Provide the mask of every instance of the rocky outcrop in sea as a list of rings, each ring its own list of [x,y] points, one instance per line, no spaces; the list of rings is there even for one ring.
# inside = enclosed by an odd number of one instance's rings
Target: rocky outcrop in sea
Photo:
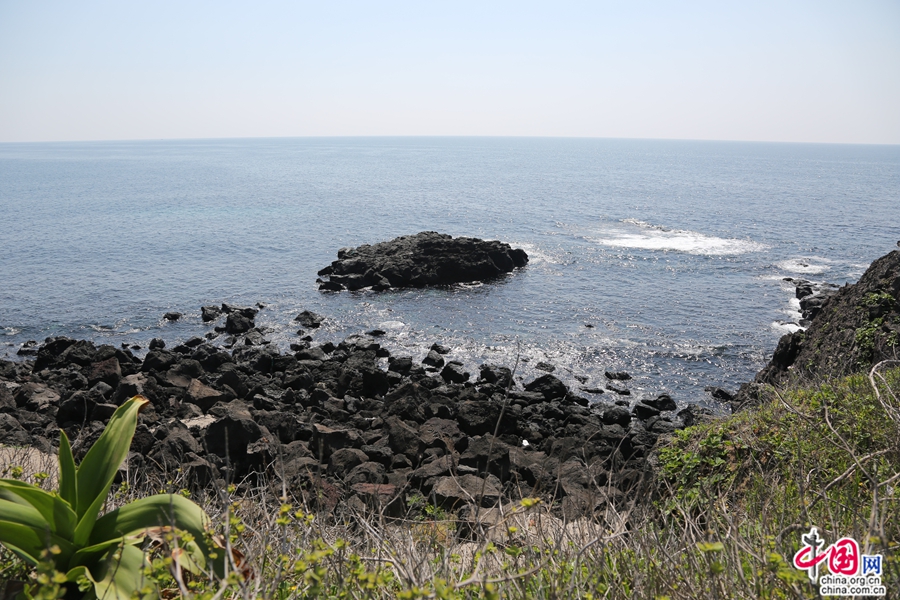
[[[375,291],[382,291],[391,288],[417,287],[481,281],[492,279],[526,265],[529,259],[524,250],[512,248],[508,243],[463,237],[453,238],[449,235],[432,232],[423,232],[413,235],[403,236],[384,242],[339,250],[337,260],[318,272],[320,279],[320,291],[357,290],[368,287]]]

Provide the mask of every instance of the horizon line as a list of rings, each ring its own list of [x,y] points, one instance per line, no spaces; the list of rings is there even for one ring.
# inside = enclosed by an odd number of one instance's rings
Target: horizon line
[[[101,143],[154,142],[226,141],[231,140],[280,140],[303,139],[419,139],[435,138],[450,139],[529,139],[637,141],[732,143],[803,145],[860,146],[900,146],[900,142],[833,142],[811,141],[759,140],[696,138],[615,137],[591,136],[537,135],[459,135],[437,134],[375,135],[359,134],[361,135],[298,135],[276,136],[237,136],[203,137],[139,138],[57,140],[0,141],[0,145],[29,144],[78,144]]]

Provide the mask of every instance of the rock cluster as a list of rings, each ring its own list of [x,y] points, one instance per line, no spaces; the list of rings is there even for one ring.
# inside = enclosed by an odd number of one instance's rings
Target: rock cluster
[[[785,281],[791,282],[795,287],[795,294],[800,303],[801,317],[799,324],[802,327],[808,327],[811,323],[812,319],[820,312],[826,301],[838,291],[838,286],[829,283],[813,282],[805,279],[785,278]]]
[[[76,456],[81,456],[99,435],[114,409],[133,394],[144,394],[152,403],[141,416],[130,459],[131,473],[164,473],[179,469],[192,484],[241,482],[262,472],[283,480],[290,490],[326,511],[342,500],[399,512],[409,495],[421,495],[450,510],[462,504],[489,506],[504,498],[542,495],[569,514],[589,512],[604,502],[634,499],[649,468],[647,458],[660,435],[692,423],[693,411],[680,411],[666,394],[630,405],[623,399],[614,404],[591,404],[549,373],[518,389],[508,368],[483,364],[474,378],[460,362],[446,359],[447,349],[436,343],[422,364],[406,356],[393,357],[371,337],[358,335],[337,344],[299,344],[296,352],[284,355],[271,345],[236,344],[230,353],[197,337],[169,348],[154,348],[141,360],[125,349],[62,337],[48,338],[37,350],[34,359],[21,362],[0,361],[0,444],[31,445],[51,452],[61,427],[73,439]],[[253,321],[247,311],[231,309],[226,315]],[[306,313],[305,322],[317,321]]]
[[[415,235],[404,236],[384,242],[339,250],[337,260],[318,272],[319,277],[328,277],[328,281],[319,279],[321,291],[357,290],[368,287],[379,292],[389,288],[418,287],[488,280],[526,265],[529,260],[524,250],[511,248],[509,244],[464,237],[453,238],[449,235],[432,232],[422,232]]]

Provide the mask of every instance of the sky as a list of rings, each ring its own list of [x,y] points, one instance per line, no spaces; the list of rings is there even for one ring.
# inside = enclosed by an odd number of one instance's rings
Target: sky
[[[0,142],[315,136],[540,136],[900,144],[900,1],[678,1],[504,2],[430,2],[170,1],[138,2],[0,0]]]

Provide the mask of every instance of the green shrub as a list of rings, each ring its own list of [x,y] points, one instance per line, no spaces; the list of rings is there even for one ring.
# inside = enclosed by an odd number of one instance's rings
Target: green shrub
[[[59,454],[59,491],[50,492],[16,479],[0,479],[0,542],[37,571],[35,590],[75,583],[90,598],[129,599],[136,593],[157,596],[155,585],[145,579],[144,570],[148,563],[145,554],[138,546],[148,535],[161,535],[175,530],[189,534],[182,537],[183,551],[176,554],[182,566],[195,572],[213,567],[211,547],[206,534],[208,518],[199,506],[179,495],[161,494],[144,498],[99,516],[117,471],[127,454],[136,428],[138,412],[149,400],[136,395],[116,410],[104,431],[77,468],[67,436],[61,431]],[[26,588],[24,594],[29,598],[32,591]]]

